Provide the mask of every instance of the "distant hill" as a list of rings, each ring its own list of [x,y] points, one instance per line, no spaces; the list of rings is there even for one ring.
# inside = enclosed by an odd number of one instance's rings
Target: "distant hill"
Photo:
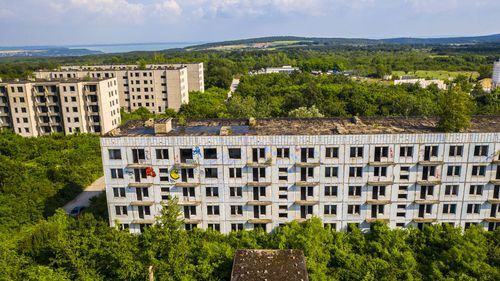
[[[361,46],[383,44],[406,44],[410,45],[427,44],[441,45],[460,44],[491,43],[500,43],[500,34],[492,35],[468,37],[425,38],[399,38],[377,39],[349,38],[325,38],[311,37],[279,36],[255,38],[210,43],[186,47],[185,50],[231,50],[270,49],[295,48],[314,46],[327,46],[342,45]]]
[[[78,56],[98,54],[102,54],[104,52],[90,50],[82,48],[78,48],[72,49],[64,47],[48,46],[21,46],[19,47],[0,47],[0,57],[26,56],[49,56],[53,57],[64,56]]]
[[[380,41],[389,43],[406,44],[460,44],[483,43],[500,43],[500,34],[496,34],[492,35],[481,36],[463,37],[455,37],[433,38],[399,38],[381,39]]]
[[[364,45],[379,44],[383,43],[378,40],[357,38],[329,38],[307,37],[285,36],[275,36],[271,37],[266,37],[237,40],[226,41],[210,43],[186,47],[187,50],[206,50],[210,49],[217,50],[240,49],[269,49],[309,46],[347,45]]]

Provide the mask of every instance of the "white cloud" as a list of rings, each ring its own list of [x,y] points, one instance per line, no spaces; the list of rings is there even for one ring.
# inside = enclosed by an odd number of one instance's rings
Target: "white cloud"
[[[131,18],[137,20],[141,20],[144,10],[144,4],[138,4],[130,3],[125,0],[70,0],[70,4],[73,8],[101,15],[108,16],[113,16],[117,18],[121,18],[123,20],[127,20]]]
[[[14,16],[14,14],[11,10],[0,8],[0,19],[9,18]]]
[[[458,2],[458,0],[442,0],[438,1],[430,0],[405,0],[405,2],[410,2],[415,10],[418,12],[433,14],[442,12],[456,9],[460,6]]]
[[[166,0],[161,3],[157,3],[155,6],[158,11],[162,13],[162,15],[169,16],[180,16],[182,13],[182,9],[179,5],[175,0]]]

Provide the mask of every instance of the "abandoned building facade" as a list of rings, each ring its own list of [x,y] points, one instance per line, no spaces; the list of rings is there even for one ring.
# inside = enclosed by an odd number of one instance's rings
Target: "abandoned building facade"
[[[105,78],[83,79],[72,78],[64,80],[28,79],[0,80],[0,128],[5,129],[11,129],[15,132],[25,137],[34,137],[57,133],[71,134],[76,132],[102,134],[118,126],[121,122],[117,82],[116,78]]]
[[[136,65],[105,65],[83,66],[62,66],[61,69],[53,70],[42,70],[34,72],[37,78],[50,79],[85,78],[108,78],[113,77],[117,79],[118,83],[118,89],[120,100],[120,107],[128,112],[144,107],[154,113],[163,113],[167,107],[178,111],[182,104],[189,104],[189,91],[197,91],[204,92],[204,77],[203,62],[198,63],[178,64],[148,64],[143,67]]]
[[[322,219],[323,223],[339,231],[347,230],[352,223],[364,230],[369,230],[370,224],[376,220],[382,220],[393,228],[423,227],[427,224],[446,223],[465,228],[477,224],[491,231],[500,225],[500,116],[473,117],[470,128],[462,133],[445,134],[435,130],[435,120],[412,118],[342,118],[230,120],[188,120],[184,125],[169,119],[153,121],[131,121],[113,130],[101,138],[101,144],[110,222],[111,226],[129,228],[131,233],[140,233],[143,228],[154,223],[164,203],[171,197],[176,197],[182,210],[185,228],[212,228],[226,234],[233,230],[262,228],[269,232],[289,221],[303,221],[314,216]]]

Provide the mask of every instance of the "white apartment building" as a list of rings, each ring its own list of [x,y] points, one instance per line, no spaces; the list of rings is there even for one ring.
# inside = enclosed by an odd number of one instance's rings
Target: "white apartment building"
[[[142,228],[154,222],[168,196],[177,197],[182,208],[186,230],[196,227],[216,229],[226,234],[234,230],[260,228],[270,231],[289,221],[303,221],[315,215],[337,230],[347,230],[350,224],[356,224],[361,230],[369,230],[370,223],[380,219],[393,228],[422,227],[426,224],[447,223],[465,228],[478,224],[491,231],[500,225],[500,116],[477,116],[472,118],[471,127],[462,133],[440,133],[435,129],[436,120],[432,118],[412,117],[313,118],[309,119],[289,118],[246,120],[242,119],[188,120],[182,125],[169,119],[150,121],[130,121],[100,138],[110,225],[129,229],[133,233],[140,233]]]
[[[47,79],[55,78],[59,79],[66,78],[103,78],[114,77],[117,79],[120,102],[120,106],[126,111],[132,111],[144,106],[150,111],[154,113],[163,113],[167,107],[177,110],[184,104],[189,103],[189,91],[199,91],[204,92],[204,78],[203,63],[191,63],[189,64],[147,64],[143,70],[136,65],[105,65],[83,66],[62,66],[60,70],[39,71],[35,72],[36,77]]]
[[[116,78],[97,79],[97,78],[87,80],[70,78],[62,81],[40,79],[18,80],[0,80],[0,128],[12,129],[17,133],[25,137],[40,136],[58,132],[69,134],[76,132],[103,134],[117,127],[121,123],[117,81]]]
[[[493,67],[492,80],[492,90],[497,89],[495,88],[500,87],[500,60],[496,62],[495,62]]]
[[[265,74],[276,73],[283,73],[290,74],[294,71],[299,71],[301,70],[297,67],[287,66],[283,66],[281,67],[270,67],[266,68],[265,73]]]
[[[394,85],[408,84],[419,84],[422,88],[426,88],[431,85],[434,84],[439,88],[437,89],[445,90],[448,88],[444,81],[439,79],[433,79],[427,80],[425,79],[416,78],[412,79],[404,79],[396,80],[394,81]]]

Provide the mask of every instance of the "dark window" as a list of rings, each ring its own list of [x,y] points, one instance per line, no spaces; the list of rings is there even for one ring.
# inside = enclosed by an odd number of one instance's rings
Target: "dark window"
[[[360,213],[360,205],[348,205],[348,208],[347,213],[353,215],[359,215]]]
[[[288,169],[285,167],[280,167],[278,171],[279,171],[278,179],[281,181],[287,181],[288,179]]]
[[[337,196],[338,192],[338,187],[336,186],[325,186],[324,189],[325,190],[324,195],[327,196]]]
[[[217,159],[217,152],[216,148],[205,148],[204,151],[204,155],[205,159]]]
[[[349,188],[348,195],[351,196],[361,196],[361,186],[349,186]]]
[[[374,156],[374,160],[379,162],[382,157],[387,158],[388,156],[388,154],[389,148],[386,146],[382,147],[375,147]]]
[[[458,195],[458,187],[460,186],[456,185],[446,185],[445,188],[445,195],[454,195],[454,196]]]
[[[324,205],[324,215],[336,215],[337,213],[337,206],[335,205]]]
[[[145,150],[143,149],[132,149],[133,163],[139,163],[139,160],[145,160]]]
[[[206,196],[209,197],[218,197],[219,195],[218,191],[218,187],[206,187]]]
[[[241,178],[242,176],[242,168],[229,168],[229,177],[232,178]]]
[[[413,147],[411,146],[403,146],[401,147],[400,148],[400,157],[409,157],[413,156]]]
[[[425,161],[429,161],[431,156],[433,157],[437,157],[438,153],[438,146],[425,146],[424,151],[424,159]]]
[[[243,206],[241,205],[231,205],[230,207],[231,215],[242,215],[243,213]]]
[[[228,150],[230,160],[231,159],[241,159],[241,149],[239,148],[229,148]]]
[[[363,147],[350,147],[350,157],[363,157]]]
[[[401,168],[400,166],[400,179],[403,180],[408,180],[409,178],[409,171],[410,167],[406,166],[402,166]]]
[[[186,163],[188,159],[189,160],[192,160],[193,158],[193,156],[192,149],[180,149],[181,163]]]
[[[379,177],[383,177],[387,176],[387,167],[383,166],[378,166],[374,167],[374,176]]]
[[[474,156],[487,156],[488,154],[488,145],[476,145],[474,148]]]
[[[289,148],[277,148],[277,158],[289,158]]]
[[[349,170],[349,176],[352,177],[362,177],[362,167],[350,167]]]
[[[218,205],[208,205],[207,208],[207,215],[218,215],[220,214],[219,207]]]
[[[463,150],[463,146],[452,145],[449,149],[449,156],[453,157],[454,156],[462,156]]]
[[[253,148],[252,151],[252,161],[254,162],[258,162],[258,159],[262,159],[265,158],[265,149],[263,148]]]
[[[230,197],[241,197],[242,195],[242,187],[230,187]]]
[[[468,204],[467,207],[467,213],[470,214],[479,214],[480,210],[480,204]]]
[[[121,150],[119,149],[109,149],[108,151],[109,155],[109,159],[113,160],[122,159],[121,156]]]
[[[460,176],[461,166],[448,166],[447,172],[447,176]]]
[[[337,147],[327,147],[325,151],[325,157],[328,158],[338,158],[339,148]]]
[[[472,169],[472,176],[485,176],[486,166],[473,166]]]
[[[266,176],[266,168],[262,167],[260,168],[254,168],[252,169],[253,175],[253,181],[259,181],[260,178],[265,178]]]
[[[301,162],[307,162],[307,158],[308,159],[314,158],[314,148],[310,148],[302,147],[301,150]]]
[[[325,167],[325,177],[338,177],[338,167]]]
[[[115,211],[116,215],[127,215],[127,206],[115,206]]]
[[[215,178],[219,177],[217,175],[217,168],[205,168],[205,177],[208,178]]]
[[[122,179],[123,177],[123,169],[113,169],[109,170],[111,171],[111,178],[115,179],[119,178]]]
[[[120,198],[121,196],[121,198],[126,196],[125,192],[125,188],[113,188],[113,191],[114,197]]]
[[[243,223],[232,223],[231,226],[231,231],[239,231],[243,230]]]
[[[443,214],[455,214],[456,212],[456,204],[444,204],[443,207]]]
[[[483,189],[483,185],[470,185],[469,194],[472,195],[482,195]]]
[[[156,158],[159,159],[169,159],[169,153],[168,149],[156,149]]]

